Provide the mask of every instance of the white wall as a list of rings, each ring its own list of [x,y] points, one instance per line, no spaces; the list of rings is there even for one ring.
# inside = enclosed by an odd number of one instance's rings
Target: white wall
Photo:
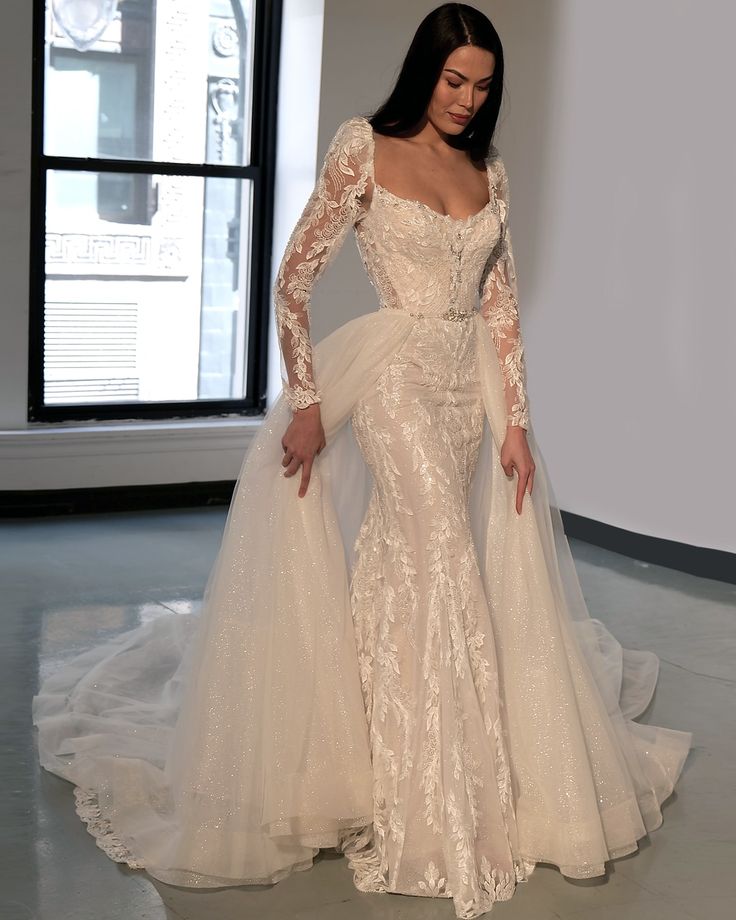
[[[271,281],[272,286],[290,234],[296,223],[313,188],[320,164],[318,153],[318,125],[319,121],[324,20],[324,0],[283,0],[283,18],[278,113],[278,150],[277,155],[274,212],[273,257]],[[282,362],[272,315],[269,340],[269,367],[267,391],[268,403],[275,401],[282,388]]]
[[[27,355],[29,234],[30,138],[31,106],[31,46],[32,4],[21,0],[10,0],[4,6],[5,25],[0,31],[0,122],[2,128],[0,135],[0,277],[2,281],[0,292],[0,429],[21,427],[25,425],[25,410],[27,399]]]
[[[511,177],[512,213],[533,424],[562,508],[631,530],[706,547],[736,551],[734,484],[730,472],[736,453],[733,350],[736,339],[734,300],[734,183],[731,178],[736,129],[728,116],[736,66],[728,45],[736,24],[736,7],[722,0],[649,0],[645,5],[631,0],[496,0],[480,4],[500,31],[507,57],[507,94],[498,141]],[[0,426],[24,427],[28,217],[26,207],[31,15],[24,0],[11,0],[16,27],[3,30],[0,52],[5,82],[17,90],[4,98],[0,196],[3,212],[0,252],[4,299],[0,347]],[[318,139],[305,127],[305,161],[313,159],[312,177],[339,122],[348,116],[374,108],[386,94],[418,22],[435,2],[372,0],[325,0]],[[355,315],[375,308],[375,299],[351,240],[317,287],[312,308],[315,340]],[[305,173],[287,196],[280,182],[276,259],[310,189]],[[203,453],[200,459],[203,480],[213,460]],[[178,460],[171,454],[170,476],[177,476]],[[319,39],[313,21],[304,34]]]
[[[736,124],[729,118],[736,66],[730,47],[736,27],[736,6],[721,0],[618,0],[496,0],[479,4],[493,20],[505,46],[507,91],[497,140],[511,175],[512,225],[519,280],[532,418],[557,500],[564,509],[640,533],[736,552],[736,488],[730,472],[736,462],[736,321],[735,200]],[[379,104],[418,22],[436,3],[347,0],[326,0],[320,127],[322,153],[341,119]],[[352,242],[320,283],[313,314],[316,338],[375,305],[375,294],[364,281]]]
[[[732,51],[736,6],[724,0],[621,0],[617,2],[508,0],[490,5],[509,57],[509,103],[502,142],[511,177],[512,214],[528,351],[532,417],[561,507],[635,532],[736,552],[736,489],[731,471],[736,461],[736,316],[735,205],[736,124],[731,117],[736,64]]]

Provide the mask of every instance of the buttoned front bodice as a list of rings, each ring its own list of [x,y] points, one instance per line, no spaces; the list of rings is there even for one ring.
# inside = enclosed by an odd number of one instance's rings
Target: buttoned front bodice
[[[429,315],[440,314],[448,310],[473,311],[478,310],[480,281],[489,256],[500,237],[502,224],[499,205],[493,186],[489,180],[489,201],[479,212],[462,219],[440,214],[422,202],[399,197],[374,182],[370,207],[355,223],[356,240],[367,273],[378,294],[380,307],[400,308]]]

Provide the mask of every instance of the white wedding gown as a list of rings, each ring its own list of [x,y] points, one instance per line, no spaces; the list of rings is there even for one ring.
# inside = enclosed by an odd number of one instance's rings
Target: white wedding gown
[[[318,182],[289,241],[274,290],[277,323],[286,369],[284,388],[246,455],[200,615],[167,614],[80,655],[45,679],[33,701],[41,765],[75,784],[77,811],[108,855],[172,884],[201,887],[273,882],[310,865],[320,846],[344,851],[359,889],[452,898],[457,917],[474,918],[509,897],[539,862],[551,863],[572,879],[601,875],[606,861],[635,851],[638,839],[661,824],[661,804],[673,791],[691,744],[692,733],[634,722],[651,700],[659,669],[655,654],[624,649],[600,622],[589,616],[529,417],[508,214],[508,180],[497,150],[486,161],[489,202],[465,220],[441,214],[422,203],[398,197],[373,181],[373,132],[366,118],[354,117],[342,123],[329,148]],[[313,348],[308,333],[311,288],[352,227],[380,309],[347,323]],[[281,440],[294,408],[320,400],[327,446],[317,457],[306,497],[297,497],[300,475],[283,477]],[[507,425],[523,425],[537,467],[532,495],[515,511],[516,476],[507,479],[498,460]]]

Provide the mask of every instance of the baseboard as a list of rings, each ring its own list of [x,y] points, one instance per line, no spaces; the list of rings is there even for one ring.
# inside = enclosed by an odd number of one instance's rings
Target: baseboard
[[[218,481],[58,490],[0,491],[0,518],[26,518],[76,514],[151,510],[186,507],[227,506],[231,500],[235,482],[231,480]],[[667,567],[698,576],[736,584],[736,555],[727,552],[640,534],[606,524],[570,512],[560,511],[566,535],[641,561]]]
[[[24,518],[79,514],[153,510],[173,508],[228,505],[231,499],[235,480],[119,486],[80,489],[0,491],[0,518]]]
[[[709,548],[699,547],[665,539],[636,533],[569,512],[560,511],[566,535],[647,563],[664,566],[701,577],[714,579],[731,584],[736,584],[736,554]]]

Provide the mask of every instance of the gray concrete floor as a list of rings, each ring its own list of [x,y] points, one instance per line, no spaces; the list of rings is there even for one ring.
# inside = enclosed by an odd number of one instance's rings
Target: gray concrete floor
[[[0,523],[0,570],[3,609],[0,618],[2,742],[0,746],[0,779],[3,789],[0,829],[0,919],[5,920],[236,920],[420,920],[454,920],[451,901],[357,892],[344,858],[324,852],[309,871],[296,873],[272,888],[222,889],[208,892],[169,887],[107,859],[75,814],[71,785],[38,767],[29,707],[41,676],[60,660],[169,607],[190,607],[198,603],[224,527],[225,511],[208,509]],[[663,826],[641,841],[639,852],[609,864],[607,877],[579,882],[565,880],[555,868],[540,866],[509,902],[498,904],[492,913],[509,920],[576,918],[644,920],[724,920],[736,917],[736,794],[733,765],[736,760],[736,587],[641,563],[576,541],[570,541],[590,612],[604,621],[626,647],[651,649],[661,657],[660,682],[644,721],[694,732],[694,744],[675,794],[665,804]]]

